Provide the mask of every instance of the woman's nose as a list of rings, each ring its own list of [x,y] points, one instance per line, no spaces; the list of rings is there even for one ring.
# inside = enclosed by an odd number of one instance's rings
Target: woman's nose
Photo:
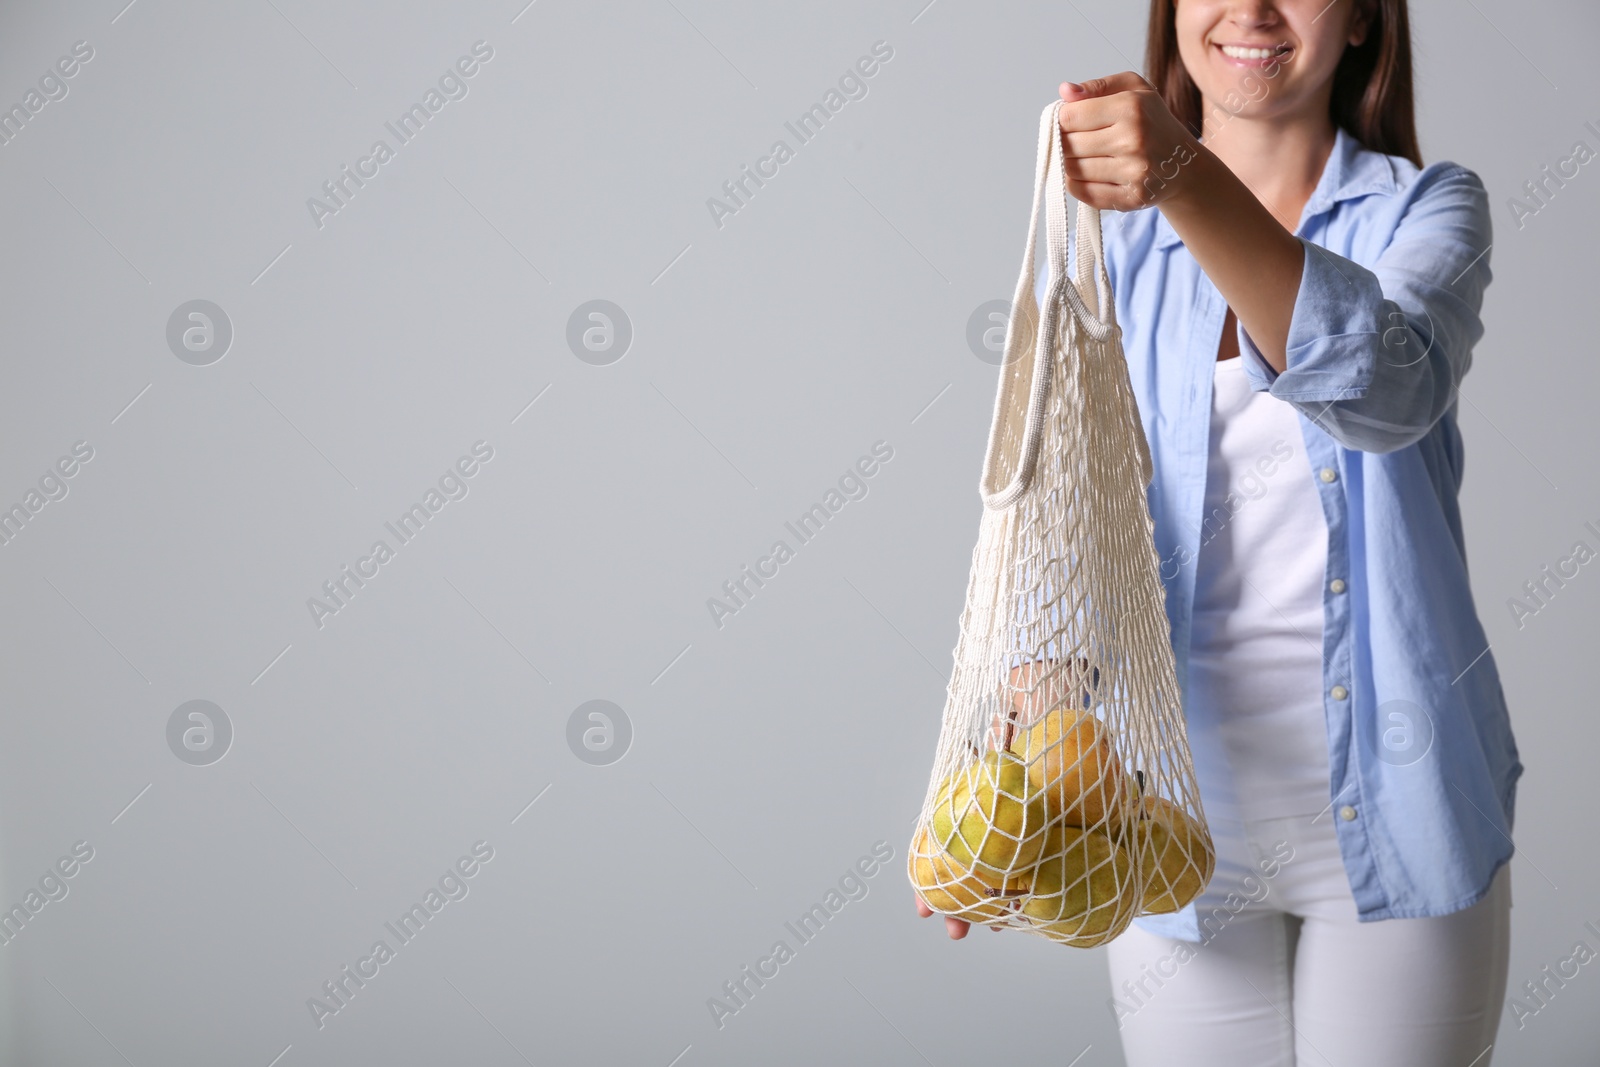
[[[1229,4],[1226,19],[1242,28],[1255,29],[1273,26],[1281,21],[1282,17],[1274,0],[1237,0]]]

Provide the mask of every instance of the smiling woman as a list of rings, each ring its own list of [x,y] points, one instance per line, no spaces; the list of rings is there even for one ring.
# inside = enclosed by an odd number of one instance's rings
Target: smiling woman
[[[1249,76],[1213,76],[1207,69],[1216,64],[1273,78],[1294,63],[1296,80],[1327,87],[1329,114],[1335,126],[1347,129],[1372,151],[1403,156],[1420,167],[1422,161],[1416,138],[1411,72],[1409,15],[1404,0],[1337,0],[1297,5],[1313,12],[1308,20],[1282,21],[1285,35],[1303,26],[1313,47],[1309,57],[1298,56],[1294,38],[1257,34],[1235,22],[1231,30],[1216,16],[1217,3],[1189,2],[1177,5],[1152,3],[1146,59],[1152,80],[1174,116],[1191,131],[1215,134],[1215,115],[1202,124],[1202,108],[1250,86]],[[1347,38],[1336,31],[1348,21],[1353,25]]]
[[[1471,593],[1458,495],[1464,459],[1455,398],[1478,341],[1493,238],[1486,190],[1475,172],[1453,161],[1422,162],[1413,115],[1409,24],[1404,0],[1151,0],[1145,76],[1129,71],[1061,86],[1060,135],[1069,197],[1117,215],[1105,229],[1104,256],[1131,381],[1153,464],[1148,501],[1189,742],[1216,858],[1214,875],[1199,897],[1171,914],[1143,914],[1107,947],[1113,988],[1136,981],[1187,944],[1205,946],[1119,1029],[1129,1067],[1347,1063],[1375,1067],[1488,1065],[1505,994],[1509,934],[1511,831],[1521,764],[1497,670]],[[1293,443],[1296,463],[1212,537],[1204,517],[1277,440]],[[1213,937],[1202,926],[1279,839],[1295,851],[1267,898],[1243,908]],[[1402,705],[1428,725],[1431,743],[1417,753],[1390,719]],[[946,918],[952,937],[966,934],[965,922]],[[1057,281],[1041,272],[1038,299]]]
[[[1143,917],[1108,949],[1114,989],[1181,945],[1202,939],[1206,948],[1120,1031],[1130,1067],[1237,1063],[1488,1064],[1507,980],[1510,828],[1520,763],[1498,677],[1470,593],[1457,501],[1461,450],[1454,390],[1471,363],[1492,242],[1486,193],[1475,173],[1451,161],[1423,166],[1413,116],[1408,19],[1404,0],[1152,0],[1146,81],[1128,73],[1064,92],[1063,137],[1073,195],[1133,211],[1106,246],[1111,277],[1128,327],[1127,354],[1158,470],[1150,501],[1160,550],[1187,563],[1164,577],[1200,789],[1217,842],[1217,876],[1188,914]],[[1196,545],[1196,509],[1223,493],[1253,450],[1238,446],[1282,433],[1304,439],[1300,476],[1253,508],[1251,522]],[[1260,850],[1281,837],[1294,845],[1297,863],[1214,938],[1196,927],[1246,876]],[[1413,700],[1438,728],[1425,758],[1400,759],[1366,739],[1386,738],[1381,708]],[[1195,158],[1156,186],[1120,185],[1181,146]]]

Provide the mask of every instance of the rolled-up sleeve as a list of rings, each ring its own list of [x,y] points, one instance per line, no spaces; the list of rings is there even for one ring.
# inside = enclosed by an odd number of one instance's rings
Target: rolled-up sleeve
[[[1422,438],[1454,402],[1459,382],[1470,367],[1472,350],[1484,331],[1479,315],[1484,290],[1491,279],[1488,251],[1492,235],[1487,193],[1476,173],[1456,164],[1441,162],[1419,174],[1391,238],[1370,269],[1301,237],[1306,256],[1287,337],[1285,370],[1279,374],[1269,365],[1241,323],[1238,333],[1243,368],[1252,386],[1290,402],[1343,446],[1369,452],[1393,452]]]

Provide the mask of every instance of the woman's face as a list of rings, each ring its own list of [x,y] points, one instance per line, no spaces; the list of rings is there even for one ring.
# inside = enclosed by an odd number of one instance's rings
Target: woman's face
[[[1175,24],[1180,57],[1204,99],[1208,134],[1213,126],[1212,105],[1220,105],[1228,115],[1238,114],[1253,118],[1280,117],[1306,109],[1325,108],[1334,72],[1347,45],[1364,41],[1367,27],[1358,0],[1176,0]]]

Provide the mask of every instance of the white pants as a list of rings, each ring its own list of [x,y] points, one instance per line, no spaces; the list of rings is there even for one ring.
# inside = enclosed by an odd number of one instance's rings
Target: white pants
[[[1108,946],[1114,1001],[1127,1067],[1488,1067],[1505,994],[1509,944],[1510,864],[1498,869],[1489,893],[1475,905],[1447,916],[1358,922],[1329,811],[1315,820],[1305,815],[1212,826],[1218,850],[1217,873],[1200,900],[1207,941],[1185,942],[1159,937],[1132,925]]]

